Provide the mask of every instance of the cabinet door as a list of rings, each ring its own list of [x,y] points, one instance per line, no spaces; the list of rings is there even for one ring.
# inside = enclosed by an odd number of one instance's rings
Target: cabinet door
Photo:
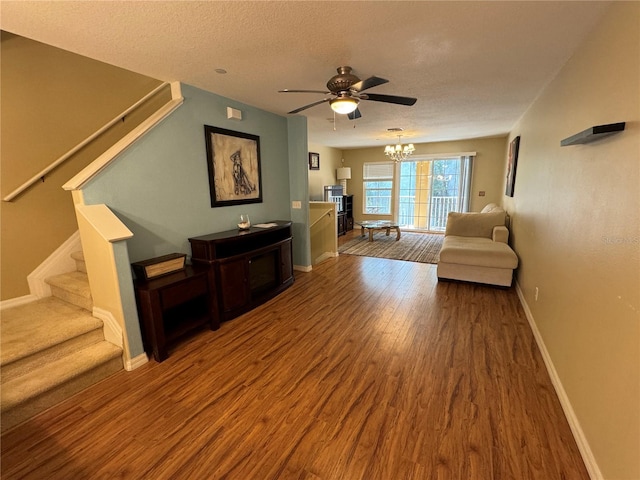
[[[293,276],[292,248],[292,244],[291,240],[281,245],[281,251],[280,255],[281,263],[281,283],[283,284],[290,280]]]
[[[354,219],[351,217],[347,217],[346,222],[346,230],[349,231],[353,230],[354,226]]]
[[[221,261],[218,266],[219,270],[219,290],[222,310],[226,313],[246,305],[249,301],[248,270],[248,265],[246,257],[241,257],[243,258],[226,261]]]
[[[342,235],[346,233],[346,215],[344,214],[339,214],[337,218],[338,230],[338,236]]]

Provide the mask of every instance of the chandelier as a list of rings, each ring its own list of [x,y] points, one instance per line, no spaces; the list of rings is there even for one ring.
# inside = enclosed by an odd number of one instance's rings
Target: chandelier
[[[383,153],[396,162],[400,162],[406,160],[415,150],[414,144],[402,145],[400,142],[401,135],[398,135],[398,142],[395,146],[393,145],[387,145]]]

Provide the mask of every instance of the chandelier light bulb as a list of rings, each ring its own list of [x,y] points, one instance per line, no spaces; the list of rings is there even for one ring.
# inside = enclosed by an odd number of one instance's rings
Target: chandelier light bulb
[[[407,159],[415,150],[414,144],[402,145],[400,142],[401,135],[398,135],[398,142],[395,146],[391,145],[387,145],[384,151],[385,155],[389,157],[396,162],[403,161]]]

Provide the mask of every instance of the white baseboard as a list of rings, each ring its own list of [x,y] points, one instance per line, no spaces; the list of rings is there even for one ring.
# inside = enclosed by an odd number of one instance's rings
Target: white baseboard
[[[76,270],[76,263],[71,257],[71,253],[82,250],[82,248],[79,231],[76,231],[41,264],[32,272],[26,277],[29,285],[30,293],[38,298],[42,298],[51,296],[51,291],[50,287],[45,281],[45,279],[54,275],[70,272]]]
[[[308,266],[294,265],[293,268],[296,271],[308,272],[312,271],[312,266],[310,265]]]
[[[600,470],[586,437],[564,388],[542,337],[538,329],[533,316],[518,282],[515,282],[516,291],[541,354],[555,390],[560,402],[589,475],[592,480],[603,480],[603,476]]]
[[[34,301],[39,300],[37,296],[31,294],[27,295],[10,299],[5,300],[0,302],[0,311],[8,308],[15,307],[33,302]]]
[[[315,260],[314,264],[316,264],[320,263],[325,260],[330,258],[334,258],[338,257],[338,252],[325,252],[317,258]]]
[[[103,328],[105,340],[119,347],[124,349],[124,341],[123,332],[115,317],[108,311],[94,306],[92,314],[97,318],[103,321]],[[123,365],[126,371],[131,371],[143,365],[149,361],[148,356],[144,353],[128,360],[123,354]]]
[[[125,370],[130,371],[134,370],[145,364],[149,362],[148,356],[144,353],[139,355],[128,361],[124,361],[124,366]]]
[[[115,317],[108,311],[94,306],[92,312],[93,316],[103,321],[103,329],[105,340],[123,349],[123,332]]]

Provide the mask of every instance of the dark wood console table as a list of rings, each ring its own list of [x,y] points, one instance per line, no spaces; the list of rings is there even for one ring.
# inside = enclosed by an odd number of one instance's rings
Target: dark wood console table
[[[209,325],[212,330],[216,330],[220,327],[215,296],[209,293],[216,291],[210,280],[209,269],[196,266],[186,266],[185,269],[148,280],[136,280],[134,284],[137,302],[143,328],[143,340],[147,351],[151,350],[159,363],[168,357],[167,346],[180,336],[191,330],[204,325]]]
[[[207,266],[210,270],[211,278],[215,278],[215,290],[220,320],[229,320],[260,305],[292,285],[294,281],[292,251],[292,230],[290,221],[273,221],[268,224],[276,224],[268,228],[252,227],[247,231],[233,230],[196,237],[189,239],[192,251],[192,260],[194,264]]]

